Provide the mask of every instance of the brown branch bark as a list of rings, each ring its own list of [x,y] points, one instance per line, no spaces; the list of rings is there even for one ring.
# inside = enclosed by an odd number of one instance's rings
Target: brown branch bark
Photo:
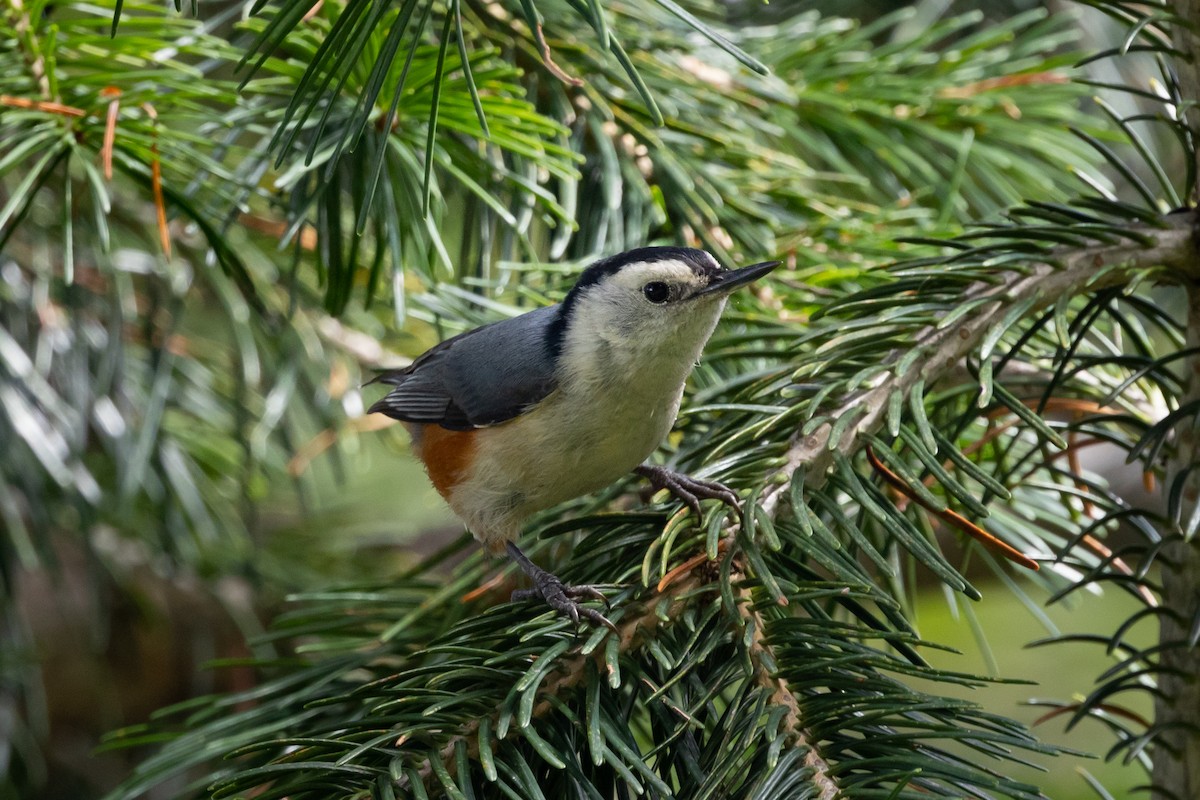
[[[1153,784],[1159,796],[1170,798],[1200,798],[1200,644],[1187,645],[1194,620],[1200,619],[1200,536],[1187,541],[1180,538],[1164,549],[1159,559],[1161,575],[1161,603],[1176,613],[1160,615],[1159,643],[1161,651],[1154,724],[1162,731],[1153,753]],[[1196,509],[1200,491],[1200,433],[1194,419],[1178,425],[1176,446],[1163,483],[1164,494],[1169,492],[1180,474],[1189,469],[1183,493],[1181,520],[1187,521]],[[1187,286],[1187,347],[1200,346],[1200,282]],[[1180,405],[1200,399],[1200,359],[1190,359],[1186,365],[1187,390]]]
[[[830,766],[820,753],[813,735],[804,725],[803,712],[798,698],[791,688],[786,678],[773,673],[767,665],[778,663],[773,648],[763,635],[765,620],[754,611],[753,601],[748,590],[743,590],[741,594],[742,602],[740,609],[743,615],[754,628],[749,650],[759,684],[771,692],[771,702],[786,709],[786,715],[782,723],[787,732],[789,746],[802,748],[804,753],[803,762],[812,772],[811,783],[818,791],[817,800],[835,800],[840,790],[830,773]]]
[[[18,42],[31,75],[38,87],[43,100],[58,100],[51,97],[50,84],[45,72],[45,61],[38,44],[38,40],[30,17],[21,0],[9,0],[9,6]]]
[[[1172,798],[1200,798],[1200,644],[1187,645],[1194,621],[1200,618],[1200,538],[1178,541],[1165,548],[1160,559],[1162,604],[1178,615],[1161,615],[1159,638],[1161,651],[1154,724],[1162,732],[1153,753],[1153,784],[1157,796]],[[1183,102],[1192,104],[1184,113],[1192,131],[1200,130],[1200,67],[1200,0],[1176,0],[1174,11],[1184,23],[1172,26],[1173,45],[1184,55],[1174,63]],[[1162,491],[1167,494],[1179,476],[1190,470],[1183,490],[1181,519],[1187,521],[1196,510],[1200,492],[1200,432],[1194,419],[1177,426],[1175,449],[1169,461]],[[1200,264],[1200,254],[1193,252],[1188,259],[1192,280],[1184,284],[1187,298],[1186,347],[1200,346],[1200,281],[1194,276]],[[1200,359],[1185,361],[1185,392],[1179,404],[1200,400]],[[1189,200],[1195,205],[1200,187],[1189,187]],[[1200,148],[1191,157],[1200,167]]]

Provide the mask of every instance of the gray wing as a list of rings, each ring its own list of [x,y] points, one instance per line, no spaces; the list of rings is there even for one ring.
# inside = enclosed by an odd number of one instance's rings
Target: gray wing
[[[547,334],[557,316],[559,306],[549,306],[506,320],[481,327],[447,340],[429,350],[405,369],[386,372],[371,381],[390,384],[395,388],[368,409],[402,421],[437,424],[452,430],[463,430],[497,424],[524,413],[553,391],[556,385],[555,360],[547,345]]]

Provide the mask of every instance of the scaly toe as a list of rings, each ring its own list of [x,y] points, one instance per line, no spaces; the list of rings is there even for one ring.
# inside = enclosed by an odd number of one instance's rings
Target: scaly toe
[[[533,564],[515,543],[510,542],[505,546],[510,555],[534,582],[534,588],[514,591],[511,596],[513,601],[518,601],[539,598],[556,611],[578,624],[581,617],[594,624],[603,625],[616,633],[616,627],[603,615],[593,609],[581,606],[576,600],[599,600],[607,604],[607,599],[596,587],[589,585],[567,586],[553,574]]]
[[[729,487],[719,482],[695,478],[657,465],[643,465],[634,471],[647,478],[656,489],[666,489],[693,511],[698,520],[701,516],[700,500],[705,499],[718,500],[736,509],[740,514],[742,510],[739,498]]]
[[[574,598],[579,597],[585,597],[589,599],[604,599],[603,595],[590,586],[565,586],[555,580],[556,586],[549,586],[541,597],[550,607],[571,619],[573,623],[578,624],[581,617],[595,624],[603,625],[614,632],[618,631],[616,626],[602,614],[596,610],[579,605]]]
[[[596,586],[590,585],[573,585],[569,586],[564,586],[564,592],[568,598],[579,600],[596,600],[601,602],[608,606],[609,604],[607,598]]]

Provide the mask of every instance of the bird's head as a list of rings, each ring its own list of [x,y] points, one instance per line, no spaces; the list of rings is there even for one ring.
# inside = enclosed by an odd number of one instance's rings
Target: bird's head
[[[565,331],[575,335],[599,336],[608,340],[670,344],[676,341],[682,343],[699,338],[701,344],[706,340],[730,293],[770,272],[780,262],[766,262],[734,270],[723,269],[711,254],[702,250],[678,247],[644,247],[602,259],[585,270],[563,303],[561,313]]]
[[[730,293],[770,272],[779,262],[767,262],[732,270],[723,269],[712,255],[702,250],[677,247],[645,247],[600,260],[586,269],[562,304],[557,334],[563,339],[560,345],[573,341],[575,348],[609,348],[614,356],[629,358],[678,356],[693,362],[712,332]]]

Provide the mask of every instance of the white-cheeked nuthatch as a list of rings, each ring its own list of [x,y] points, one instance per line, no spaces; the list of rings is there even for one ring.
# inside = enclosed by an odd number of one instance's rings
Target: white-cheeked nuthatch
[[[404,369],[386,372],[375,379],[395,387],[369,409],[404,422],[433,485],[472,532],[492,553],[507,549],[537,587],[519,595],[535,595],[576,621],[580,617],[612,626],[598,611],[577,605],[578,598],[602,598],[592,586],[564,586],[555,576],[531,563],[515,543],[525,520],[537,511],[599,489],[631,471],[648,478],[655,487],[669,489],[700,515],[699,499],[717,499],[737,507],[739,498],[727,487],[644,463],[669,432],[678,412],[686,380],[717,323],[730,292],[770,272],[779,262],[767,262],[727,271],[706,251],[677,247],[645,247],[600,260],[585,270],[563,302],[463,333],[433,347]]]

